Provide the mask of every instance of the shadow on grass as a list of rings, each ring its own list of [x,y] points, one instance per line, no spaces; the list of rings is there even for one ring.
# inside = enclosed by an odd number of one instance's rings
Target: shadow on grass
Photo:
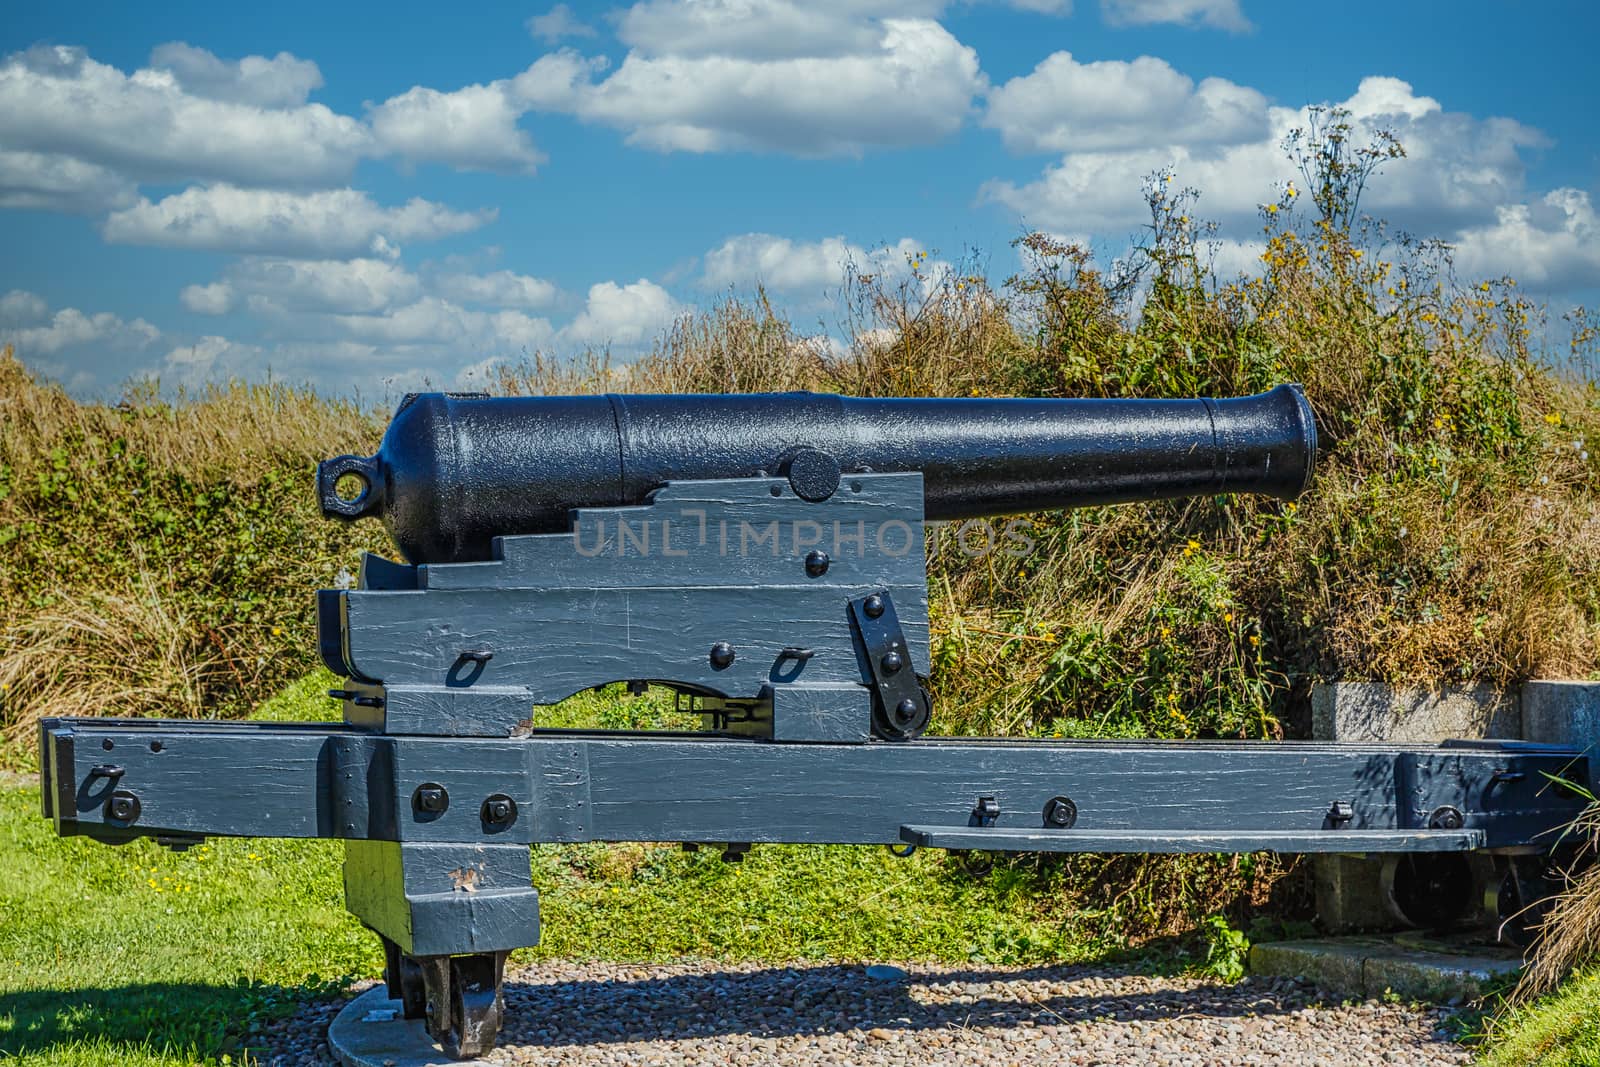
[[[87,988],[34,990],[6,995],[0,1010],[0,1062],[12,1055],[44,1056],[49,1063],[51,1052],[89,1044],[102,1052],[119,1047],[146,1052],[164,1052],[188,1062],[238,1050],[253,1027],[289,1014],[306,1002],[342,992],[343,985],[280,986],[246,982],[208,984],[175,982]]]

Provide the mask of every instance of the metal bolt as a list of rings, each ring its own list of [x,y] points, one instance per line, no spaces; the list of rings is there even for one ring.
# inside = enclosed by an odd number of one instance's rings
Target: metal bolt
[[[108,799],[107,812],[109,818],[119,822],[130,823],[136,820],[140,814],[141,806],[137,796],[130,792],[121,789],[112,793]]]
[[[897,651],[889,651],[880,659],[880,664],[885,673],[893,674],[902,669],[905,665],[904,657]]]
[[[418,812],[434,814],[441,813],[447,809],[449,802],[448,792],[443,786],[429,781],[418,786],[413,795],[413,806]]]
[[[495,794],[485,800],[481,810],[481,816],[484,822],[490,826],[503,827],[514,821],[517,809],[514,800],[505,794]]]
[[[819,550],[813,550],[805,557],[805,569],[808,576],[819,577],[826,573],[830,564],[830,558],[826,552]]]
[[[1353,820],[1354,816],[1353,806],[1349,802],[1340,800],[1333,803],[1330,808],[1328,815],[1328,820],[1335,825],[1342,825]]]
[[[877,594],[873,594],[866,598],[863,604],[863,609],[867,617],[875,619],[882,616],[886,606],[883,597]]]
[[[899,701],[895,708],[895,715],[897,722],[903,725],[912,721],[921,709],[915,700],[908,697]]]
[[[1431,814],[1429,820],[1429,827],[1433,829],[1446,830],[1454,830],[1462,828],[1464,824],[1464,816],[1460,810],[1452,806],[1447,805],[1436,809]]]
[[[1044,823],[1048,826],[1065,829],[1070,828],[1075,824],[1078,813],[1075,803],[1069,798],[1064,796],[1051,797],[1044,807],[1043,812]]]
[[[709,657],[711,665],[716,669],[725,669],[733,663],[736,657],[735,649],[728,642],[717,642],[710,648]]]

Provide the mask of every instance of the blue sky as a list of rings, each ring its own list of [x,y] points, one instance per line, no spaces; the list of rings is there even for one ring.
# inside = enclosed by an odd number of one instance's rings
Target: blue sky
[[[807,331],[837,331],[836,293],[846,258],[893,269],[907,251],[933,249],[935,263],[975,248],[998,281],[1017,267],[1008,242],[1026,228],[1045,229],[1116,253],[1141,223],[1140,177],[1167,165],[1202,191],[1201,214],[1220,222],[1219,271],[1248,269],[1258,251],[1258,208],[1293,171],[1276,146],[1312,103],[1347,105],[1363,128],[1391,127],[1410,152],[1373,183],[1366,208],[1414,231],[1450,239],[1464,274],[1513,275],[1557,312],[1600,287],[1600,232],[1592,201],[1600,174],[1599,76],[1588,54],[1600,22],[1593,4],[1345,3],[1330,17],[1305,6],[1236,0],[650,0],[632,5],[539,2],[530,6],[412,4],[13,4],[0,33],[0,327],[25,361],[83,396],[112,396],[129,377],[155,374],[168,386],[229,376],[290,378],[374,395],[418,385],[467,386],[489,361],[608,345],[624,359],[684,311],[762,282]]]

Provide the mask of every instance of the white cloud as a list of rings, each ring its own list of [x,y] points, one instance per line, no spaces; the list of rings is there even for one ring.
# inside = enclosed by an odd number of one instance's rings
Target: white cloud
[[[906,271],[907,257],[926,248],[908,236],[890,246],[870,250],[846,241],[841,235],[812,242],[799,242],[773,234],[751,233],[729,238],[705,255],[701,283],[710,288],[738,287],[759,283],[771,289],[792,292],[808,290],[820,291],[843,284],[847,265],[852,264],[866,273]]]
[[[646,279],[620,286],[610,280],[590,286],[585,307],[562,332],[562,340],[578,345],[633,347],[649,341],[687,311],[664,289]]]
[[[41,46],[8,56],[0,65],[0,139],[8,150],[62,156],[110,170],[128,179],[146,181],[221,180],[263,185],[305,186],[343,181],[370,142],[370,132],[360,122],[316,104],[282,108],[199,95],[188,91],[171,69],[143,69],[129,75],[91,59],[81,48]],[[241,73],[232,83],[239,93],[285,97],[298,75],[274,66],[272,75],[251,81]],[[199,50],[190,50],[182,64],[193,70]],[[216,91],[227,77],[207,83],[207,91]]]
[[[236,293],[225,281],[205,285],[193,284],[185,287],[180,293],[180,301],[189,310],[200,314],[215,315],[225,314],[236,305]]]
[[[479,311],[465,309],[449,301],[430,296],[376,315],[341,314],[327,317],[325,321],[338,335],[351,340],[382,345],[448,345],[456,360],[482,353],[512,355],[549,343],[555,332],[548,321],[513,310]]]
[[[1114,26],[1137,26],[1166,23],[1194,26],[1202,25],[1234,32],[1244,32],[1254,28],[1242,11],[1238,0],[1101,0],[1102,12],[1106,22]]]
[[[617,37],[642,55],[684,57],[726,56],[758,61],[764,60],[869,55],[878,50],[882,30],[876,21],[883,18],[934,17],[944,6],[943,2],[835,0],[646,0],[627,9],[618,20]]]
[[[48,304],[44,299],[36,294],[22,290],[11,290],[0,297],[0,327],[13,327],[36,326],[48,318]]]
[[[91,213],[131,203],[135,198],[135,184],[106,168],[57,154],[0,150],[0,208],[38,209],[74,213]]]
[[[111,312],[87,313],[75,308],[63,308],[51,313],[46,302],[36,294],[14,289],[0,298],[0,346],[13,345],[17,356],[36,371],[74,391],[86,394],[97,386],[127,378],[144,352],[161,339],[161,331],[140,317],[128,321]]]
[[[420,296],[421,286],[415,275],[391,262],[371,257],[346,260],[297,260],[249,257],[227,268],[225,286],[231,292],[245,295],[252,312],[275,314],[299,312],[374,313],[411,301]]]
[[[1231,144],[1260,139],[1269,133],[1268,102],[1260,92],[1219,78],[1207,78],[1198,85],[1160,59],[1144,55],[1130,62],[1112,61],[1079,62],[1064,50],[1047,57],[1028,75],[1015,78],[989,93],[983,124],[998,129],[1007,146],[1015,151],[1081,152],[1143,147],[1157,141],[1177,145]]]
[[[1548,292],[1563,293],[1600,286],[1600,222],[1588,192],[1568,187],[1554,190],[1532,203],[1501,206],[1492,224],[1467,230],[1458,238],[1455,261],[1458,271],[1470,278],[1510,275],[1525,286]]]
[[[260,346],[232,341],[222,336],[206,335],[187,343],[173,347],[162,360],[161,369],[166,380],[192,385],[218,381],[233,377],[243,377],[261,369],[263,351]]]
[[[831,4],[808,24],[798,13],[812,10],[773,0],[727,0],[672,9],[654,3],[633,8],[623,17],[619,33],[638,43],[612,75],[596,80],[605,63],[566,52],[545,56],[512,82],[514,90],[529,106],[574,114],[581,119],[624,129],[629,143],[664,151],[768,150],[811,156],[860,153],[870,148],[926,144],[954,133],[962,124],[984,82],[975,53],[930,19],[845,16]],[[795,32],[756,33],[755,26],[788,26],[798,18]],[[733,18],[747,10],[755,21]]]
[[[379,151],[400,155],[410,161],[438,161],[460,169],[531,173],[547,158],[537,150],[528,134],[516,125],[527,104],[512,97],[509,81],[498,81],[487,85],[475,84],[448,93],[417,86],[372,109],[369,116]]]
[[[532,16],[527,19],[525,25],[530,35],[547,43],[554,43],[566,37],[595,37],[595,29],[576,19],[567,3],[558,3],[544,14]]]
[[[1149,216],[1139,191],[1143,177],[1171,165],[1180,183],[1201,189],[1200,214],[1232,226],[1254,220],[1259,203],[1272,197],[1274,183],[1301,179],[1280,145],[1288,131],[1308,125],[1308,108],[1266,107],[1261,138],[1223,146],[1182,143],[1154,118],[1146,143],[1105,150],[1069,151],[1035,181],[1020,186],[1003,180],[985,183],[979,196],[1006,206],[1035,227],[1102,234],[1140,224]],[[1520,197],[1525,170],[1519,150],[1545,142],[1539,132],[1504,118],[1481,119],[1444,111],[1436,100],[1415,94],[1410,84],[1392,78],[1368,77],[1342,105],[1351,112],[1353,143],[1366,144],[1380,128],[1393,131],[1406,148],[1407,158],[1388,161],[1366,191],[1361,209],[1419,232],[1448,234],[1492,218],[1497,207]]]
[[[460,273],[441,275],[434,279],[434,286],[440,294],[459,303],[533,309],[547,307],[555,303],[560,295],[558,287],[546,280],[518,274],[508,270],[501,270],[482,275]]]
[[[54,313],[47,324],[13,329],[5,339],[23,354],[54,354],[66,348],[95,342],[124,347],[142,347],[156,340],[161,332],[140,317],[128,322],[109,312],[86,314],[74,308],[64,308]]]
[[[113,242],[317,258],[351,258],[388,251],[393,244],[410,240],[428,241],[473,230],[494,218],[493,211],[459,212],[416,197],[400,207],[381,207],[365,193],[351,189],[296,193],[218,185],[191,188],[153,203],[148,200],[109,215],[101,230],[106,239]]]
[[[255,54],[235,61],[223,60],[206,50],[181,42],[171,42],[157,47],[151,53],[150,64],[151,69],[169,71],[183,89],[198,96],[253,105],[265,108],[292,108],[304,105],[311,92],[324,84],[317,63],[282,52],[270,59]]]

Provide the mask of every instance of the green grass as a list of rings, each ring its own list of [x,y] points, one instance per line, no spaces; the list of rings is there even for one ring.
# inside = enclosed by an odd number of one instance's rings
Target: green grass
[[[344,912],[338,843],[218,839],[179,855],[142,840],[118,848],[56,835],[40,815],[36,788],[0,789],[0,1056],[21,1067],[61,1063],[171,1065],[245,1060],[252,1022],[285,1013],[297,1001],[381,972],[377,941]],[[909,959],[1025,963],[1094,958],[1113,947],[1054,915],[1037,877],[1002,865],[971,873],[942,853],[922,852],[902,861],[875,847],[759,846],[740,864],[723,864],[715,852],[638,845],[535,847],[532,872],[542,895],[545,942],[515,957],[523,962],[551,956],[643,961],[685,957],[779,961]],[[590,695],[554,713],[565,722],[646,722],[664,714],[657,703]],[[315,721],[334,710],[323,694],[329,679],[313,674],[262,705],[259,717]]]
[[[1483,1061],[1490,1067],[1600,1067],[1600,970],[1591,970],[1571,976],[1555,993],[1532,1004],[1512,1012],[1494,1025],[1489,1034],[1489,1049]]]

